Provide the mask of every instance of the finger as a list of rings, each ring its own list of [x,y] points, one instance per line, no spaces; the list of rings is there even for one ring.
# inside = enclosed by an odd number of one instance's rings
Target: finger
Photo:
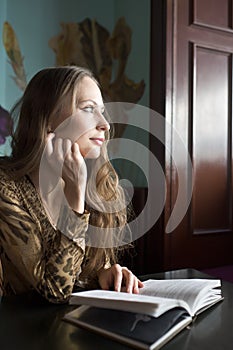
[[[80,153],[79,145],[75,142],[72,144],[71,151],[74,153]]]
[[[118,292],[120,292],[121,291],[122,279],[123,278],[122,269],[120,265],[116,264],[115,266],[115,270],[113,271],[114,277],[114,290]]]
[[[46,150],[47,155],[50,156],[53,152],[53,140],[55,137],[55,133],[49,133],[47,137]]]
[[[71,151],[72,143],[70,139],[64,139],[63,142],[62,146],[63,148],[64,157],[71,158]]]
[[[144,285],[135,275],[135,279],[133,289],[133,293],[135,294],[139,294],[139,289],[144,287]]]
[[[139,289],[143,287],[144,286],[142,282],[136,277],[135,276],[135,280],[133,289],[133,293],[138,294],[139,294]]]
[[[47,141],[48,141],[52,140],[55,136],[55,133],[54,132],[51,132],[47,133]]]
[[[58,159],[58,160],[62,160],[64,159],[63,150],[63,139],[61,138],[56,138],[54,142],[54,151]]]
[[[139,289],[138,282],[139,282],[137,278],[135,276],[134,281],[134,283],[132,291],[134,294],[139,294]]]
[[[123,272],[123,275],[125,279],[125,285],[127,294],[128,293],[132,293],[133,290],[135,277],[131,271],[130,271],[126,268],[122,268]]]
[[[138,279],[138,286],[139,288],[143,288],[144,286],[143,282]]]
[[[79,146],[77,143],[73,143],[71,148],[72,154],[75,160],[80,161],[80,162],[83,161],[84,161],[84,160],[81,154]]]

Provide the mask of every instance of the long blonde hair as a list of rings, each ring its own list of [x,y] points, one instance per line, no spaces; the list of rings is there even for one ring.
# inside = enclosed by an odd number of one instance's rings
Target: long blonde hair
[[[12,135],[12,155],[0,161],[1,167],[14,169],[14,177],[19,178],[33,171],[38,168],[41,157],[46,144],[46,140],[50,122],[52,117],[61,110],[71,114],[76,102],[76,97],[77,86],[81,79],[87,76],[95,81],[99,85],[91,72],[84,68],[73,66],[64,66],[44,69],[37,73],[29,83],[22,98],[12,111],[12,116],[17,122],[17,126]],[[96,183],[96,189],[99,197],[108,202],[113,200],[117,203],[124,201],[124,193],[119,183],[118,176],[109,160],[105,145],[101,152],[100,158],[103,164],[100,168],[95,179]],[[90,224],[93,226],[107,228],[118,227],[123,228],[127,222],[127,214],[126,209],[117,210],[105,211],[100,211],[93,209],[91,205],[92,198],[91,187],[88,180],[87,189],[88,203],[87,208],[90,212]],[[112,263],[116,262],[116,253],[120,250],[113,248],[100,248],[88,247],[87,250],[85,265],[85,275],[90,276],[92,272],[97,270],[105,264],[107,259]],[[67,106],[71,106],[69,111],[67,111]],[[119,235],[119,243],[121,239]]]

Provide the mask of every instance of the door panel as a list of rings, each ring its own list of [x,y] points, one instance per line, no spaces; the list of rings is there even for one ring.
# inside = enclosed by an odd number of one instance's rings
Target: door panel
[[[226,29],[232,29],[232,15],[231,17],[232,9],[232,0],[194,0],[190,2],[190,11],[192,15],[192,19],[194,23],[210,27],[212,26],[219,29],[223,28]]]
[[[233,32],[231,28],[232,20],[232,2],[219,0],[198,1],[178,0],[167,0],[167,66],[166,117],[177,130],[190,154],[193,165],[193,194],[191,204],[181,224],[170,234],[165,234],[165,268],[194,267],[198,268],[233,263],[232,205],[232,72]],[[168,220],[174,206],[179,188],[179,181],[174,163],[167,157],[166,164],[169,194],[165,210],[166,216],[164,220]],[[188,183],[190,175],[187,169],[187,159],[182,159],[179,165]],[[170,144],[175,158],[176,148],[172,140],[172,135],[167,135],[171,140]]]
[[[232,55],[221,51],[213,50],[210,48],[193,45],[193,67],[189,68],[193,70],[193,89],[191,90],[193,98],[193,104],[192,109],[193,115],[191,120],[193,128],[192,139],[193,150],[192,153],[194,176],[193,209],[193,227],[194,233],[208,233],[212,231],[230,230],[231,219],[230,215],[231,209],[231,192],[230,179],[231,173],[227,167],[230,163],[231,151],[229,147],[230,143],[230,130],[229,123],[231,119],[231,79],[228,78],[231,71],[231,67]]]

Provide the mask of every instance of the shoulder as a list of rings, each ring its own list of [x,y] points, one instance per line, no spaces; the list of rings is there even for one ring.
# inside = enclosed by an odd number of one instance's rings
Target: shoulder
[[[12,170],[4,169],[0,167],[0,195],[3,200],[4,196],[5,198],[9,197],[11,198],[15,198],[17,197],[17,193],[18,185],[17,183],[18,181],[14,179],[14,171]]]
[[[0,166],[0,181],[3,185],[5,183],[7,184],[12,183],[10,184],[15,184],[16,182],[14,178],[14,171],[10,169],[5,169]]]
[[[0,180],[1,184],[7,183],[6,184],[10,182],[11,183],[15,183],[15,181],[13,179],[13,172],[12,170],[4,169],[0,167]]]

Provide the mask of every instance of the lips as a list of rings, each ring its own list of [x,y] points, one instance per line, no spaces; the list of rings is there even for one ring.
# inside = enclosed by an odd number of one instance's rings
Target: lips
[[[90,138],[90,140],[96,144],[96,145],[101,146],[105,140],[104,138]]]

